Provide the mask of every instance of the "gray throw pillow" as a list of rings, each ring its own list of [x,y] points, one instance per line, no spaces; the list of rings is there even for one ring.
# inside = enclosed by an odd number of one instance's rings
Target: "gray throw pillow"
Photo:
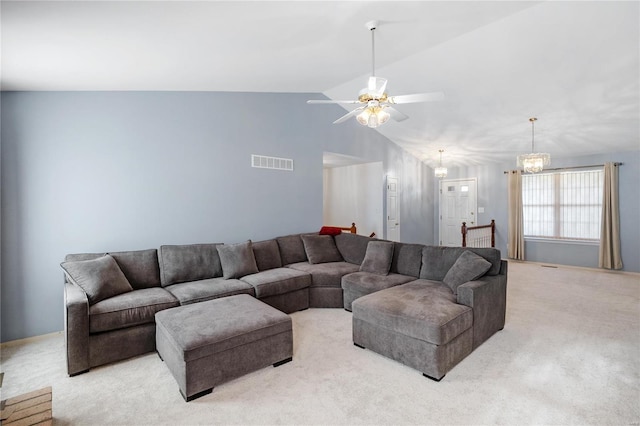
[[[370,241],[367,246],[367,247],[364,259],[360,267],[360,271],[374,273],[380,275],[388,275],[393,258],[394,244],[393,242],[378,241]]]
[[[258,272],[258,270],[254,254],[251,241],[249,241],[242,243],[227,245],[220,245],[216,247],[220,258],[223,272],[223,277],[226,279],[238,278]]]
[[[301,235],[305,250],[309,263],[314,264],[333,262],[344,261],[336,246],[333,236],[327,235]]]
[[[90,306],[102,300],[124,293],[132,291],[132,287],[114,259],[109,255],[105,255],[92,260],[70,261],[61,263],[61,266],[65,272],[69,281],[81,287],[87,295]]]
[[[457,288],[464,283],[478,279],[486,273],[491,268],[491,263],[482,257],[469,250],[465,250],[459,257],[444,277],[443,282],[450,287],[454,294],[457,294]]]

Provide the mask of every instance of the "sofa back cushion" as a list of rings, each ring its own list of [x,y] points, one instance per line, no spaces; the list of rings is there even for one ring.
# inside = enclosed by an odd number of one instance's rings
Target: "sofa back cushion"
[[[158,254],[156,249],[145,250],[114,252],[109,253],[115,260],[133,288],[138,289],[160,287],[160,273],[158,259]]]
[[[306,253],[300,234],[295,234],[276,238],[280,252],[282,264],[285,265],[307,261]]]
[[[424,246],[419,244],[411,244],[394,242],[393,260],[391,267],[391,272],[418,278],[420,274],[422,259],[422,250]]]
[[[468,250],[482,257],[491,263],[491,266],[485,275],[498,275],[500,270],[501,262],[501,255],[499,250],[494,248],[472,248],[454,247],[432,246],[425,246],[422,255],[422,268],[419,278],[440,281],[442,281],[463,251]]]
[[[314,264],[343,261],[343,259],[335,244],[333,235],[301,235],[301,237],[309,263]]]
[[[158,255],[160,268],[161,285],[164,287],[178,283],[205,279],[219,277],[223,276],[220,260],[216,246],[222,243],[212,243],[210,244],[172,245],[164,245],[160,247]]]
[[[334,237],[336,246],[345,261],[354,264],[361,265],[365,257],[367,247],[369,242],[376,239],[364,236],[350,233],[342,233]]]
[[[282,267],[282,261],[277,241],[275,240],[267,240],[265,241],[253,242],[252,247],[256,263],[259,271],[269,270]]]
[[[98,258],[108,254],[112,256],[127,279],[133,289],[139,289],[156,287],[160,287],[160,273],[158,259],[158,254],[156,249],[150,249],[146,250],[128,251],[103,253],[85,253],[67,254],[64,261],[75,261],[90,260]]]
[[[244,276],[257,273],[258,269],[252,247],[251,240],[241,243],[217,246],[217,250],[220,257],[224,279],[231,279],[240,278]]]

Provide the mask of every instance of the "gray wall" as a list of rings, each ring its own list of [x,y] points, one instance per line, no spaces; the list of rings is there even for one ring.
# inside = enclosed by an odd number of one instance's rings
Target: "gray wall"
[[[352,121],[335,126],[330,123],[345,112],[337,106],[305,105],[305,100],[319,95],[179,92],[3,92],[1,98],[1,207],[1,342],[61,330],[63,326],[62,272],[58,265],[67,253],[113,251],[152,248],[165,244],[258,240],[291,233],[313,231],[322,226],[322,152],[329,151],[382,162],[384,171],[402,178],[401,208],[402,232],[408,242],[433,242],[433,178],[429,168],[374,131]],[[294,173],[250,168],[250,153],[295,159]]]
[[[630,151],[601,155],[579,156],[572,158],[554,158],[552,153],[552,168],[602,164],[606,162],[624,162],[619,171],[620,211],[621,231],[621,246],[624,271],[640,272],[640,189],[640,151]],[[515,168],[515,156],[513,163],[472,167],[449,168],[448,179],[478,177],[478,206],[485,207],[485,213],[478,214],[478,223],[489,224],[491,219],[496,219],[496,245],[506,258],[507,232],[507,178],[503,171]],[[598,246],[572,243],[525,241],[525,254],[526,260],[538,262],[589,267],[598,267]],[[434,217],[437,217],[439,206],[437,196],[435,203]],[[438,220],[434,224],[434,234],[438,235]],[[437,194],[436,187],[433,194]]]

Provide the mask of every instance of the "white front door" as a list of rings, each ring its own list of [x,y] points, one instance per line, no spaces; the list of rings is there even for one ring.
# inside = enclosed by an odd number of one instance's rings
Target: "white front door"
[[[440,210],[440,245],[447,246],[461,246],[462,242],[462,237],[461,230],[462,222],[466,222],[467,227],[476,226],[477,208],[477,181],[475,177],[470,179],[450,180],[440,180],[440,198],[439,202]]]
[[[387,202],[386,239],[392,241],[400,241],[400,228],[399,211],[398,188],[398,178],[387,176],[387,189],[386,187],[387,194],[386,196]]]

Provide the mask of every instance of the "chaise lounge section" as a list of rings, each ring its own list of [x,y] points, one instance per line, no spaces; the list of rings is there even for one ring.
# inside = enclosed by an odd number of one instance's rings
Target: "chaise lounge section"
[[[353,301],[353,341],[356,346],[369,349],[419,370],[427,377],[439,381],[456,365],[489,337],[504,327],[506,306],[507,262],[500,259],[499,252],[494,249],[470,249],[424,246],[422,250],[422,266],[420,278],[407,283],[372,292]],[[350,281],[345,277],[347,287]]]

